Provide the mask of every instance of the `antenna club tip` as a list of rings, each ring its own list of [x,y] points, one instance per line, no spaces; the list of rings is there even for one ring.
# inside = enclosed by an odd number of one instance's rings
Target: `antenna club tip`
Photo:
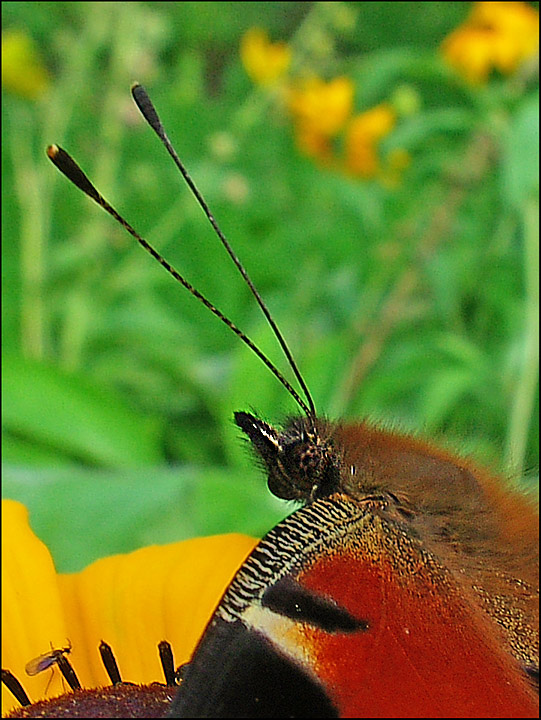
[[[53,144],[47,147],[46,152],[48,157],[52,160],[57,156],[59,152],[59,148],[57,145]]]
[[[135,82],[132,82],[130,87],[132,94],[136,88],[141,87],[140,83],[138,81],[134,81]]]

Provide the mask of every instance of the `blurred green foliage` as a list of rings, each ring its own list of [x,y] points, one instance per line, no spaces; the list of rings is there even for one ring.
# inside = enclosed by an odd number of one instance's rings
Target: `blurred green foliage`
[[[538,461],[538,316],[537,87],[533,78],[495,78],[482,87],[470,87],[443,63],[438,46],[467,14],[470,3],[144,2],[111,3],[3,2],[4,31],[17,30],[30,36],[50,77],[45,91],[35,100],[3,92],[3,264],[4,496],[20,499],[30,508],[32,525],[51,547],[60,570],[75,570],[99,555],[205,533],[239,531],[261,534],[291,510],[268,496],[263,479],[232,421],[233,410],[252,410],[274,423],[297,411],[288,395],[248,349],[181,288],[118,227],[59,174],[46,159],[45,146],[55,142],[71,152],[108,200],[194,284],[231,318],[284,370],[285,364],[267,325],[176,170],[134,107],[128,90],[133,79],[145,84],[178,151],[290,343],[320,412],[332,418],[370,417],[402,430],[419,432],[508,472],[534,469]],[[271,37],[305,49],[304,63],[325,76],[347,75],[354,80],[358,111],[389,100],[409,107],[382,149],[404,148],[412,161],[396,188],[356,180],[316,165],[298,152],[288,118],[248,78],[238,57],[241,35],[255,25],[267,29]]]

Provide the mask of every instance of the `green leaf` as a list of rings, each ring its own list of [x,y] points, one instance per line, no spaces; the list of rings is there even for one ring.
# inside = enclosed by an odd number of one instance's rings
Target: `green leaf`
[[[5,433],[56,454],[62,459],[70,458],[89,464],[105,467],[123,467],[154,464],[160,460],[159,427],[154,420],[140,415],[119,398],[112,389],[105,390],[94,385],[89,379],[65,372],[59,368],[26,360],[20,357],[10,356],[3,360],[3,387],[4,391],[3,422]]]
[[[539,97],[536,95],[532,97],[525,98],[513,119],[506,142],[503,147],[502,166],[502,195],[509,204],[516,208],[522,208],[525,201],[538,193],[539,189]]]
[[[127,552],[150,544],[174,542],[192,537],[232,532],[242,532],[256,537],[262,535],[292,510],[289,506],[269,495],[263,477],[217,468],[167,468],[155,467],[138,470],[104,471],[76,468],[37,469],[8,466],[3,467],[3,496],[22,501],[29,510],[32,528],[51,550],[57,569],[62,572],[74,572],[101,557],[116,553]]]

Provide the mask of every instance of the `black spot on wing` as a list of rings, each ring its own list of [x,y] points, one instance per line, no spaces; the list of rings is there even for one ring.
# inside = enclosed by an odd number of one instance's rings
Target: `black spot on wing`
[[[262,596],[262,605],[276,613],[300,622],[305,622],[320,628],[330,633],[340,632],[349,633],[368,629],[368,623],[353,616],[348,610],[304,587],[291,578],[285,577],[267,589]]]
[[[231,623],[218,619],[206,632],[190,663],[171,707],[169,717],[178,718],[338,718],[340,714],[320,683],[293,660],[281,655],[263,635],[256,631],[248,629],[241,621]]]

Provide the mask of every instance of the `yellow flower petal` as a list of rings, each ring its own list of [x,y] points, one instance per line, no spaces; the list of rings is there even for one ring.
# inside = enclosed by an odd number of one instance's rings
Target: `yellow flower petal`
[[[384,103],[354,117],[348,126],[345,151],[346,157],[346,168],[355,175],[365,178],[373,177],[379,172],[378,144],[381,139],[391,132],[396,122],[396,115],[388,104]]]
[[[227,535],[195,539],[163,546],[150,546],[125,555],[118,555],[96,561],[80,573],[58,576],[47,548],[29,529],[26,509],[19,503],[7,500],[2,502],[3,563],[2,568],[2,665],[18,677],[33,701],[44,698],[46,685],[50,682],[47,698],[64,691],[60,673],[55,669],[29,678],[25,673],[26,662],[51,649],[65,646],[69,640],[72,646],[70,659],[84,688],[109,683],[97,649],[102,639],[112,646],[123,679],[144,683],[164,681],[156,647],[162,639],[171,643],[177,665],[188,661],[194,648],[222,594],[237,570],[258,541],[242,535]],[[4,712],[18,705],[4,686],[2,698]]]
[[[257,541],[242,535],[224,535],[190,540],[165,546],[152,546],[124,555],[118,555],[98,560],[80,573],[60,576],[61,595],[69,617],[72,643],[91,650],[75,666],[83,684],[93,686],[108,682],[97,651],[100,641],[104,640],[112,646],[123,677],[132,682],[148,683],[163,678],[157,650],[160,640],[167,640],[171,643],[177,665],[188,661],[213,611],[230,581]]]
[[[46,686],[50,682],[47,696],[53,696],[64,691],[58,672],[51,682],[49,671],[29,678],[25,673],[25,666],[28,661],[50,650],[52,644],[56,648],[65,646],[69,636],[57,582],[57,575],[48,549],[33,533],[28,524],[28,512],[24,506],[12,500],[2,500],[2,667],[9,669],[20,679],[31,698],[43,697]],[[2,686],[2,706],[5,711],[17,705],[10,693]]]
[[[486,81],[490,72],[495,69],[508,74],[514,72],[524,60],[536,54],[539,44],[539,16],[536,10],[526,3],[520,2],[479,2],[474,4],[472,11],[467,20],[445,39],[442,45],[443,54],[448,63],[455,67],[469,82],[478,83]]]
[[[300,132],[305,133],[309,132],[329,137],[335,136],[342,129],[352,110],[353,105],[354,87],[352,81],[346,77],[338,77],[327,83],[319,78],[312,78],[306,81],[299,87],[291,90],[289,105]]]
[[[271,43],[265,31],[259,28],[252,28],[245,33],[241,41],[240,53],[242,62],[245,69],[252,81],[260,85],[271,85],[284,75],[288,68],[291,60],[291,51],[285,43]]]

